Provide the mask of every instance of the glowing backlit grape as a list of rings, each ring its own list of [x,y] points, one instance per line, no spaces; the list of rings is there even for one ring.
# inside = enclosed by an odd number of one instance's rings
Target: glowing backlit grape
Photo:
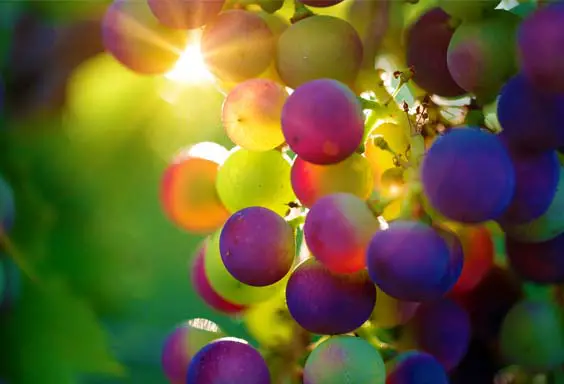
[[[271,380],[269,371],[265,361],[258,351],[242,339],[232,338],[222,338],[206,345],[193,357],[188,369],[185,384],[192,384],[228,383],[233,384],[270,384]]]
[[[420,303],[404,301],[398,300],[388,295],[378,288],[377,289],[377,301],[373,312],[371,316],[371,321],[377,325],[384,328],[391,328],[400,325],[402,325],[409,321],[414,315]]]
[[[364,200],[371,195],[373,187],[373,175],[368,161],[364,156],[355,153],[341,162],[329,165],[318,165],[307,162],[297,157],[292,165],[291,180],[293,189],[297,197],[304,206],[310,207],[321,197],[334,193],[350,193]]]
[[[454,29],[451,25],[451,17],[440,8],[433,8],[421,16],[409,29],[407,33],[407,64],[413,67],[415,73],[413,79],[415,83],[430,93],[446,97],[453,97],[462,95],[466,92],[454,81],[447,67],[447,51]],[[460,3],[459,0],[452,3]],[[475,3],[482,3],[480,0]]]
[[[305,161],[315,164],[333,164],[342,161],[351,155],[358,148],[362,141],[364,130],[364,117],[359,103],[354,93],[340,82],[328,79],[321,79],[312,81],[301,86],[293,92],[287,100],[282,111],[282,129],[287,143],[294,152]]]
[[[206,234],[212,232],[222,225],[230,215],[220,200],[215,188],[219,165],[217,161],[203,157],[196,152],[191,153],[189,148],[186,154],[182,155],[166,168],[163,176],[161,186],[161,199],[164,210],[168,217],[177,225],[191,232]],[[212,148],[222,152],[227,151],[215,143]]]
[[[181,29],[191,29],[198,28],[212,21],[220,12],[226,0],[148,0],[148,3],[155,17],[164,25],[170,28]]]
[[[312,333],[333,335],[348,333],[358,328],[369,319],[376,301],[376,290],[365,271],[361,271],[353,274],[335,274],[311,257],[298,266],[289,278],[286,290],[286,299],[289,311],[298,324]]]
[[[352,26],[344,20],[330,16],[315,15],[302,20],[292,25],[280,36],[277,46],[276,63],[279,74],[285,83],[290,87],[294,89],[305,83],[317,79],[332,79],[352,85],[360,68],[363,56],[362,44],[359,36]]]
[[[452,271],[450,251],[444,239],[431,227],[421,222],[415,221],[395,221],[390,223],[388,229],[376,232],[371,241],[367,251],[367,266],[370,277],[379,288],[387,294],[399,300],[412,301],[421,301],[438,299],[448,291],[454,283],[451,279]]]
[[[564,95],[549,93],[536,88],[524,75],[520,74],[510,79],[501,90],[497,106],[497,117],[503,129],[503,135],[510,145],[519,149],[538,151],[543,151],[555,149],[560,146],[564,145]]]
[[[222,260],[229,273],[242,283],[254,286],[269,286],[281,280],[290,270],[296,253],[294,236],[292,227],[280,216],[267,208],[259,207],[249,207],[234,213],[227,221],[223,227],[220,238],[220,251]]]
[[[9,231],[12,227],[14,222],[15,212],[15,203],[13,189],[4,178],[0,175],[0,230],[4,232]]]
[[[335,336],[323,342],[314,349],[307,358],[304,368],[303,384],[340,384],[344,383],[353,384],[384,384],[386,376],[386,369],[382,358],[379,353],[375,348],[362,338],[349,336]]]
[[[291,166],[288,160],[278,151],[255,152],[242,149],[235,149],[218,171],[216,185],[219,197],[229,211],[234,212],[252,206],[261,206],[272,210],[281,215],[285,215],[288,210],[288,204],[296,199],[292,189],[290,179]]]
[[[528,243],[544,242],[555,238],[564,232],[564,222],[562,219],[562,213],[564,210],[564,169],[561,166],[558,184],[556,188],[556,192],[550,205],[546,211],[539,217],[531,221],[521,224],[515,224],[500,222],[500,224],[507,236],[519,242]]]
[[[456,303],[448,299],[443,299],[438,301],[422,304],[417,310],[415,315],[408,323],[400,341],[401,346],[410,349],[415,348],[428,353],[434,357],[447,371],[452,369],[458,365],[465,355],[469,345],[471,334],[470,320],[466,311]]]
[[[541,284],[551,284],[564,283],[564,257],[562,257],[562,251],[564,248],[564,233],[552,239],[547,241],[536,243],[522,243],[509,237],[505,238],[506,253],[511,267],[516,272],[524,279],[530,281]]]
[[[161,362],[164,373],[171,383],[176,384],[185,383],[188,367],[193,356],[203,347],[209,343],[225,335],[217,325],[209,320],[198,318],[190,320],[179,326],[169,334],[164,343],[161,354]]]
[[[487,103],[495,99],[502,85],[517,72],[516,33],[521,18],[511,13],[503,10],[497,10],[485,18],[475,21],[466,21],[456,28],[449,45],[447,57],[448,68],[455,82],[463,89],[476,95],[482,102]]]
[[[256,287],[244,284],[231,275],[225,266],[222,260],[220,250],[220,238],[221,230],[218,231],[212,235],[207,246],[206,253],[204,259],[205,274],[212,288],[222,297],[230,302],[245,306],[266,301],[283,288],[287,281],[287,277],[277,283],[266,287]]]
[[[286,89],[280,84],[268,79],[252,79],[244,82],[235,87],[228,95],[223,105],[222,122],[228,136],[235,144],[249,150],[260,151],[271,150],[281,145],[284,141],[281,125],[282,108],[288,96]]]
[[[222,80],[231,81],[241,81],[255,77],[264,71],[272,61],[274,56],[274,36],[264,19],[255,13],[242,10],[230,10],[222,12],[213,22],[206,25],[202,36],[201,45],[204,59],[210,71]]]
[[[431,355],[427,353],[418,351],[408,351],[402,353],[396,357],[392,361],[389,366],[386,384],[426,384],[430,383],[437,384],[449,384],[449,380],[446,372],[442,365]]]
[[[346,273],[355,272],[365,268],[366,264],[365,256],[368,245],[373,235],[379,228],[380,224],[366,203],[354,195],[346,193],[337,193],[320,198],[311,208],[306,218],[304,226],[304,236],[308,247],[312,254],[331,271],[339,273]]]
[[[548,370],[562,364],[564,360],[564,332],[562,327],[563,321],[562,313],[560,308],[551,303],[543,301],[524,300],[515,305],[509,312],[503,322],[500,334],[500,345],[502,354],[509,362],[528,368],[542,370]]]
[[[151,11],[147,3],[140,1],[116,0],[108,7],[102,23],[103,42],[106,49],[112,55],[122,64],[133,71],[141,74],[152,75],[162,74],[170,70],[176,63],[188,40],[188,36],[185,31],[170,29],[160,24]]]
[[[561,48],[564,43],[564,5],[558,2],[538,9],[521,23],[518,33],[518,43],[521,68],[524,73],[538,88],[550,91],[564,92],[564,77],[562,70],[564,63],[564,54]]]
[[[498,219],[501,222],[513,224],[520,224],[528,222],[537,218],[547,211],[554,198],[560,177],[560,165],[556,151],[529,154],[520,152],[507,147],[510,155],[515,172],[515,191],[511,202],[504,214]],[[503,142],[503,132],[500,136]]]
[[[466,226],[455,231],[460,241],[463,249],[464,261],[462,271],[460,276],[451,290],[455,293],[469,292],[478,285],[493,265],[495,250],[490,232],[484,226]]]
[[[496,136],[471,127],[452,129],[433,143],[423,160],[421,170],[421,175],[424,192],[428,198],[433,208],[448,219],[464,223],[478,223],[494,219],[502,215],[509,205],[514,194],[515,184],[515,172],[508,153],[501,141]]]
[[[196,254],[191,267],[191,281],[195,291],[206,304],[217,311],[227,314],[233,314],[238,313],[244,310],[244,306],[234,304],[229,302],[219,295],[212,287],[206,275],[205,268],[205,257],[208,239],[203,243],[199,248]]]

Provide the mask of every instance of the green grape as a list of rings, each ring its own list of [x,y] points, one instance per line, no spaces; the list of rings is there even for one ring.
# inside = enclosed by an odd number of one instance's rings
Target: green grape
[[[562,310],[550,302],[538,300],[527,300],[516,304],[506,315],[501,328],[500,339],[501,351],[505,358],[511,362],[531,369],[548,370],[564,363],[564,334]]]
[[[495,9],[495,8],[500,1],[496,0],[439,0],[438,5],[446,12],[453,17],[463,20],[477,20],[484,17],[487,12]]]
[[[264,287],[255,287],[244,284],[235,279],[227,270],[222,260],[219,247],[220,229],[213,234],[210,238],[204,259],[205,272],[211,286],[221,297],[230,302],[241,305],[246,305],[258,303],[269,299],[285,286],[289,275],[273,285]]]
[[[273,13],[279,10],[284,4],[284,0],[258,0],[258,4],[264,12]]]
[[[227,209],[232,212],[252,206],[261,206],[272,210],[284,216],[288,210],[287,204],[296,200],[290,181],[291,166],[289,160],[283,156],[281,152],[275,150],[262,152],[255,152],[243,149],[235,149],[218,171],[216,186],[220,198]]]

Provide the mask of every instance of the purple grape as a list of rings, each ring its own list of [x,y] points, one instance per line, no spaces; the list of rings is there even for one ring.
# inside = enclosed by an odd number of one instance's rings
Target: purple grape
[[[409,339],[417,348],[434,356],[447,371],[456,367],[464,357],[468,348],[471,337],[471,328],[470,319],[467,312],[460,306],[453,301],[448,299],[443,299],[438,301],[422,304],[417,310],[415,315],[406,326],[407,328],[402,336],[405,340]]]
[[[537,218],[547,211],[553,200],[555,195],[560,177],[560,165],[558,157],[555,151],[550,151],[538,153],[526,153],[507,147],[509,153],[515,170],[515,193],[509,206],[505,212],[497,221],[507,224],[520,224],[528,222]],[[499,137],[504,141],[504,134],[502,133]]]
[[[12,227],[14,222],[15,214],[15,203],[13,189],[4,178],[0,176],[0,229],[3,233],[9,231]]]
[[[522,71],[538,88],[549,91],[564,92],[564,74],[562,70],[564,66],[564,26],[564,4],[557,2],[538,9],[521,23],[518,33],[518,46]]]
[[[449,380],[445,370],[439,362],[431,355],[427,353],[418,351],[408,351],[402,353],[396,357],[389,365],[386,384],[448,384]]]
[[[315,259],[310,258],[298,266],[289,279],[286,290],[287,305],[290,313],[297,323],[305,329],[313,333],[332,335],[348,333],[358,328],[368,320],[374,308],[376,300],[376,289],[370,280],[366,272],[362,271],[351,274],[334,274]]]
[[[422,182],[424,191],[432,206],[446,218],[456,221],[469,224],[475,224],[498,218],[508,207],[514,194],[515,186],[515,172],[508,153],[498,137],[475,128],[464,127],[453,129],[435,141],[424,158],[421,169]]]
[[[290,147],[302,160],[315,164],[333,164],[344,160],[354,153],[361,143],[364,130],[364,118],[361,107],[354,93],[343,84],[335,80],[325,79],[311,81],[297,88],[287,100],[282,111],[282,130],[287,143]]]
[[[518,74],[509,80],[501,90],[497,106],[497,116],[505,137],[510,145],[518,149],[538,151],[543,151],[555,149],[564,145],[564,95],[549,93],[536,88],[523,74]]]
[[[218,383],[241,384],[271,384],[270,373],[265,361],[258,351],[243,340],[235,338],[226,337],[212,342],[208,344],[198,351],[194,356],[188,368],[186,379],[186,384],[207,384]]]
[[[451,254],[448,246],[444,239],[431,227],[421,222],[415,221],[395,221],[390,224],[388,229],[378,232],[373,236],[367,251],[367,265],[370,278],[384,293],[399,300],[417,302],[437,299],[443,296],[452,286],[456,281],[453,271],[453,265],[458,263],[451,263]],[[454,268],[461,270],[461,265]],[[455,256],[460,260],[460,256]]]
[[[544,242],[536,243],[521,243],[506,236],[505,240],[506,252],[510,265],[514,271],[524,279],[535,283],[544,284],[559,284],[564,283],[564,233],[555,238]]]
[[[295,241],[292,228],[282,217],[269,209],[257,206],[243,209],[233,214],[227,221],[222,229],[220,237],[220,249],[222,261],[231,275],[244,284],[258,287],[271,285],[281,280],[291,269],[295,255]]]
[[[170,28],[179,29],[193,29],[201,27],[214,19],[219,13],[223,7],[225,0],[148,0],[149,7],[160,23]]]
[[[344,0],[303,0],[302,3],[309,6],[316,7],[328,7],[333,6],[342,2]]]
[[[449,251],[449,259],[448,270],[441,282],[440,286],[447,292],[453,288],[461,276],[464,265],[464,250],[462,242],[458,235],[448,229],[435,226],[434,229],[445,242]]]
[[[466,93],[453,79],[447,67],[447,51],[454,29],[450,24],[451,17],[440,8],[433,8],[422,15],[409,29],[407,33],[407,64],[413,67],[415,73],[413,78],[414,82],[426,91],[430,93],[445,97],[456,97]]]

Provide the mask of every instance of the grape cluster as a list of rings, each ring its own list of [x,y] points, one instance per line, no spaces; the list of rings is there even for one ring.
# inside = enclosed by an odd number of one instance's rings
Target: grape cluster
[[[116,0],[108,9],[102,26],[106,50],[134,72],[150,75],[164,74],[173,67],[187,41],[187,30],[201,30],[201,51],[206,65],[226,94],[221,118],[225,132],[234,145],[230,150],[213,143],[196,144],[174,159],[165,171],[160,190],[164,211],[180,228],[206,236],[193,259],[190,274],[195,289],[210,308],[242,319],[259,346],[223,334],[215,325],[187,323],[174,330],[163,349],[163,368],[172,384],[255,383],[357,384],[486,383],[511,376],[546,374],[564,363],[564,342],[558,284],[564,283],[564,189],[559,148],[564,148],[564,7],[561,3],[542,4],[528,13],[498,9],[496,1],[440,1],[409,19],[411,2],[360,4],[362,0],[296,0],[289,18],[285,1],[151,0],[147,3]],[[550,301],[525,296],[530,281],[549,288]],[[475,359],[494,363],[474,366]],[[516,363],[517,371],[502,368]]]

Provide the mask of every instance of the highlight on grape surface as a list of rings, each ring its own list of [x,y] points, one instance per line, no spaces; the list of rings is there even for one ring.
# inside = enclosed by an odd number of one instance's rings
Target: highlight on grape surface
[[[560,1],[426,0],[112,0],[101,22],[104,48],[114,61],[137,75],[158,79],[159,91],[169,103],[183,103],[193,117],[207,113],[190,107],[192,99],[177,98],[183,89],[222,95],[222,110],[214,116],[221,125],[225,146],[205,140],[177,150],[161,173],[160,201],[164,215],[187,235],[201,236],[200,245],[188,259],[187,283],[210,309],[244,325],[249,340],[233,337],[208,319],[181,319],[162,345],[162,370],[171,384],[410,384],[564,383],[564,315],[562,301],[564,270],[564,4]],[[0,221],[2,233],[9,231],[15,215],[10,187],[0,177]]]

